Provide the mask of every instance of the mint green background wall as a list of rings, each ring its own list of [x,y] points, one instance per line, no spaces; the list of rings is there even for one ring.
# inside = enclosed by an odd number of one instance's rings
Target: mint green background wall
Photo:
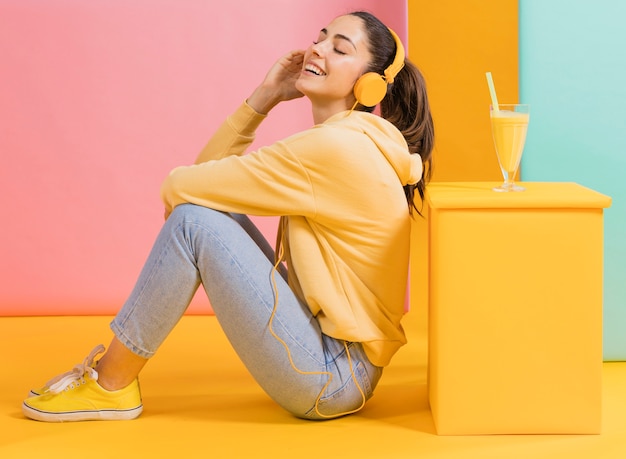
[[[626,3],[622,0],[598,0],[593,2],[581,0],[520,0],[520,102],[531,103],[531,122],[522,164],[522,179],[528,181],[573,181],[613,197],[613,204],[605,213],[604,360],[626,360],[626,51],[626,30],[623,26],[626,15]]]

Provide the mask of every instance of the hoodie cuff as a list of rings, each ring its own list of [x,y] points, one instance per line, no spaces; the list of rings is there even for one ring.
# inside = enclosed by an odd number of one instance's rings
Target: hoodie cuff
[[[257,113],[245,100],[235,112],[228,117],[228,124],[239,134],[245,136],[253,136],[256,130],[262,122],[268,115]]]

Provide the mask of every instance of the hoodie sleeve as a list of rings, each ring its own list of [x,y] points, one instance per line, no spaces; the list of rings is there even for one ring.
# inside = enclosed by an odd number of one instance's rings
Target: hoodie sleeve
[[[220,142],[215,142],[206,150],[204,156],[217,159],[204,160],[198,164],[175,168],[164,181],[161,190],[161,196],[168,212],[181,203],[191,203],[223,211],[267,216],[288,215],[300,215],[311,216],[315,214],[315,200],[308,172],[299,160],[297,152],[291,151],[288,141],[282,141],[241,156],[234,154],[228,156],[215,149]],[[226,149],[226,143],[221,145]]]
[[[216,160],[231,155],[242,155],[254,140],[256,130],[261,123],[267,116],[259,113],[252,109],[245,101],[237,110],[224,121],[199,154],[196,160],[196,165],[211,160]]]

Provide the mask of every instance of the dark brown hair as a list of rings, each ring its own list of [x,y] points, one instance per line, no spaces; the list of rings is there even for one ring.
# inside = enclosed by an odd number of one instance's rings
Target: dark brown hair
[[[394,79],[394,83],[389,85],[385,97],[380,104],[381,115],[401,131],[408,145],[410,154],[420,154],[424,168],[422,177],[418,183],[404,186],[410,213],[414,210],[421,214],[415,203],[415,189],[423,202],[426,185],[430,179],[432,172],[432,152],[434,144],[434,125],[431,114],[426,88],[425,80],[419,69],[406,57],[404,67]],[[368,70],[381,74],[393,61],[396,54],[396,43],[387,26],[369,12],[357,11],[349,14],[363,19],[370,44],[370,52],[373,57]],[[373,111],[375,107],[357,107],[365,111]]]

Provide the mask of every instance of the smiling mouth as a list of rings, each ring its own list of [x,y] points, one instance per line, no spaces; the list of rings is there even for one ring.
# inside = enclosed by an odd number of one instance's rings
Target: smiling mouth
[[[313,74],[317,76],[325,76],[326,74],[322,69],[315,65],[311,64],[307,64],[305,67],[305,72]]]

